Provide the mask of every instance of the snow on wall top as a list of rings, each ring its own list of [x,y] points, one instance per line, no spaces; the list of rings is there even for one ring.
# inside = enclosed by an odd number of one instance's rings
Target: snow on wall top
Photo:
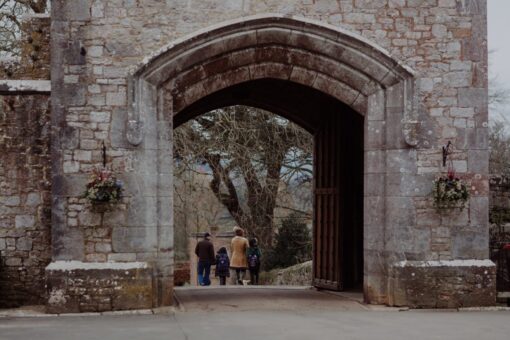
[[[118,270],[139,269],[143,269],[148,268],[147,262],[92,262],[70,261],[56,261],[49,264],[46,268],[46,270],[58,270],[62,271],[83,270],[92,270],[109,269]]]

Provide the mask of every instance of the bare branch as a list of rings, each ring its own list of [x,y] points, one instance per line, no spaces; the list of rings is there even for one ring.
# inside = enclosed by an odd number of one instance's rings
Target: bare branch
[[[210,175],[209,187],[221,204],[227,209],[238,224],[246,229],[250,235],[258,236],[261,243],[270,244],[272,239],[273,222],[276,205],[279,199],[287,200],[285,206],[292,207],[292,198],[289,202],[291,187],[301,185],[306,182],[302,179],[312,177],[312,136],[300,127],[280,117],[265,111],[248,107],[236,106],[213,111],[188,122],[175,130],[174,154],[181,168],[192,169],[204,165]]]

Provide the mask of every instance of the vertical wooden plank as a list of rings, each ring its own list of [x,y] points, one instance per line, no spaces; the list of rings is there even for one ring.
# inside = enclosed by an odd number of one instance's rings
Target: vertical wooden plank
[[[334,116],[330,118],[331,122],[328,127],[329,132],[328,139],[328,144],[330,144],[330,160],[328,168],[330,170],[328,188],[330,189],[329,196],[328,226],[329,232],[328,244],[329,254],[328,252],[329,264],[328,272],[329,271],[328,279],[333,282],[334,282],[336,278],[335,267],[336,259],[334,258],[334,254],[336,246],[335,241],[335,223],[334,219],[335,201],[335,194],[334,189],[335,185],[336,171],[335,167],[337,146],[335,142],[335,137],[336,133],[335,124],[336,117]]]
[[[324,173],[322,179],[322,195],[324,202],[322,207],[323,225],[323,238],[322,242],[324,251],[322,255],[324,264],[323,269],[322,275],[322,279],[328,280],[329,267],[330,263],[328,254],[329,252],[329,245],[328,240],[330,232],[329,228],[328,213],[329,202],[326,189],[328,188],[330,171],[329,166],[331,149],[331,145],[329,142],[329,137],[328,124],[327,124],[324,131],[323,140],[323,147],[324,151],[323,158],[323,165]]]
[[[344,176],[341,170],[342,163],[341,146],[341,139],[342,135],[341,130],[342,118],[339,116],[343,113],[338,113],[334,126],[336,131],[334,143],[337,147],[336,151],[335,168],[336,176],[334,186],[336,190],[335,205],[333,213],[335,222],[334,226],[335,230],[335,281],[337,282],[337,286],[341,283],[342,277],[341,272],[342,268],[341,241],[342,234],[341,225],[342,202],[345,198],[345,193],[342,193],[340,183]]]
[[[312,219],[312,269],[313,281],[317,276],[317,240],[317,215],[316,211],[317,207],[317,199],[315,194],[317,185],[315,184],[317,183],[316,179],[318,175],[317,170],[317,133],[315,133],[313,137],[313,156],[312,160],[313,162],[312,169],[313,173],[312,190],[313,190],[312,201],[313,212]]]
[[[314,211],[315,217],[315,228],[316,232],[314,242],[316,246],[315,257],[314,259],[315,263],[315,278],[320,280],[321,276],[323,263],[322,258],[322,227],[321,208],[322,204],[321,197],[317,193],[321,186],[322,180],[322,169],[321,165],[323,160],[322,159],[322,131],[320,131],[316,134],[315,143],[316,157],[314,160],[315,163],[314,166],[316,170],[316,176],[314,179],[315,186],[314,190],[314,194],[316,203]]]

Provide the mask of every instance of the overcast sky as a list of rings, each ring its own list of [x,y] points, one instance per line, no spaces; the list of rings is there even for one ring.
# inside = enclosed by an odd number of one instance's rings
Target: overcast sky
[[[493,75],[497,75],[500,84],[506,88],[510,88],[510,0],[488,0],[488,40],[489,50],[495,51],[490,56],[490,68],[489,72]],[[510,104],[507,104],[504,111],[507,113],[504,115],[510,119]],[[496,116],[492,117],[497,119],[500,117]]]

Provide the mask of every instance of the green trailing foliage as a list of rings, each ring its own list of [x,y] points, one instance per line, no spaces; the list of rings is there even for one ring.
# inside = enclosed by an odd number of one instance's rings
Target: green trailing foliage
[[[123,185],[112,173],[112,172],[106,169],[94,169],[84,192],[83,197],[87,199],[92,203],[114,203],[119,201],[122,197]]]
[[[434,200],[434,204],[437,209],[460,208],[464,208],[465,204],[469,198],[469,193],[468,189],[466,185],[461,179],[449,175],[447,176],[437,178],[434,182],[434,188],[433,192]]]

